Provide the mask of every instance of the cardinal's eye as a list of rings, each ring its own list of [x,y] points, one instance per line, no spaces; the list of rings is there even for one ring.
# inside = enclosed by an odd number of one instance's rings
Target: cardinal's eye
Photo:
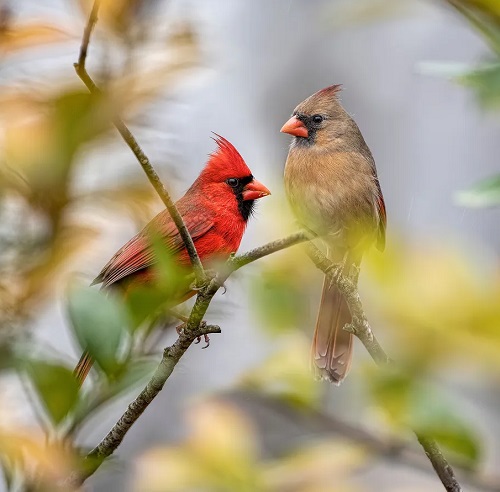
[[[312,118],[313,123],[318,124],[322,123],[323,119],[324,119],[322,115],[316,114],[317,115],[313,115]]]
[[[230,186],[234,188],[238,186],[239,182],[239,179],[235,178],[228,178],[226,181],[226,183]]]

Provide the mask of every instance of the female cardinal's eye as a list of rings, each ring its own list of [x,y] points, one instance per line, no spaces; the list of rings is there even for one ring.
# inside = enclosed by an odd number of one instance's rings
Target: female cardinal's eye
[[[313,115],[312,120],[315,124],[320,124],[323,120],[324,119],[322,115],[316,114],[317,115]]]
[[[229,186],[233,187],[233,188],[238,186],[239,182],[240,181],[236,178],[230,178],[226,180],[226,182]]]

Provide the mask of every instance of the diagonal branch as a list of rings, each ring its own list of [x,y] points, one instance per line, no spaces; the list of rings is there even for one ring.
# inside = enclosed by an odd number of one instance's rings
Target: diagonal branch
[[[79,486],[98,469],[106,458],[112,455],[114,451],[118,448],[128,431],[162,389],[179,360],[196,338],[211,333],[220,333],[220,327],[206,324],[202,321],[213,297],[231,274],[243,266],[271,254],[306,240],[307,236],[301,231],[286,238],[274,241],[228,260],[224,272],[213,277],[199,292],[184,329],[174,344],[164,350],[162,360],[144,389],[129,405],[124,413],[108,433],[94,449],[84,458],[83,468],[68,478],[67,485]]]
[[[124,413],[108,433],[94,449],[88,453],[83,462],[82,469],[69,477],[67,485],[76,486],[80,485],[98,469],[106,458],[110,456],[120,445],[128,431],[158,394],[173,371],[177,363],[195,339],[208,334],[221,332],[220,327],[213,325],[207,325],[200,320],[194,322],[198,324],[197,329],[184,330],[173,345],[165,349],[162,359],[147,385],[141,392],[129,405]]]
[[[227,262],[231,273],[246,265],[271,254],[297,244],[304,242],[308,240],[308,234],[304,231],[299,231],[285,238],[276,240],[242,254],[234,257]]]
[[[374,335],[366,316],[355,284],[349,278],[342,276],[335,276],[332,262],[317,248],[311,243],[307,243],[306,248],[307,253],[316,266],[320,269],[335,282],[339,290],[345,298],[352,316],[352,323],[343,328],[357,336],[378,365],[392,363]],[[450,492],[461,492],[462,490],[455,476],[453,469],[447,461],[435,440],[415,431],[414,432],[419,442],[446,490]]]
[[[202,285],[206,280],[206,276],[202,264],[191,236],[182,218],[163,183],[146,155],[131,132],[122,120],[117,115],[113,122],[118,131],[134,154],[145,172],[150,182],[168,210],[181,236],[192,263],[197,285]],[[84,32],[79,54],[78,62],[74,64],[76,72],[91,93],[98,94],[101,92],[88,73],[86,67],[86,61],[91,34],[97,22],[100,3],[100,0],[95,0],[87,23]]]
[[[351,332],[360,339],[369,353],[377,364],[384,364],[391,361],[377,340],[372,330],[365,314],[357,288],[354,282],[344,276],[332,278],[345,298],[350,310],[353,322],[344,328]],[[311,243],[306,244],[306,252],[315,265],[327,275],[332,275],[334,266],[330,260],[317,248]]]

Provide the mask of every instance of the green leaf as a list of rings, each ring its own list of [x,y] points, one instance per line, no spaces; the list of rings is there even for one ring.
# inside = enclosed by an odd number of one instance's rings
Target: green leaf
[[[449,79],[453,79],[467,75],[471,70],[471,66],[468,64],[453,62],[449,62],[445,61],[441,62],[431,61],[423,61],[416,64],[415,71],[419,74],[429,76],[434,76]]]
[[[389,423],[400,429],[412,429],[420,434],[433,438],[455,455],[455,458],[460,460],[464,466],[473,466],[477,464],[480,458],[480,450],[479,441],[474,430],[456,411],[457,406],[444,395],[430,388],[422,382],[417,368],[409,372],[399,371],[393,368],[386,368],[376,371],[372,369],[368,372],[369,378],[368,387],[372,397],[378,408],[382,409]]]
[[[435,439],[441,446],[454,455],[456,461],[460,461],[461,465],[468,468],[473,469],[479,464],[481,457],[481,448],[477,434],[462,423],[458,421],[449,420],[440,423],[438,427],[431,426],[427,428],[423,429],[422,433]]]
[[[460,205],[468,207],[487,207],[500,205],[500,175],[498,175],[481,181],[469,189],[455,193],[455,201]]]
[[[312,375],[309,363],[310,341],[300,334],[296,333],[281,338],[280,343],[280,349],[256,367],[245,373],[240,381],[242,387],[280,399],[295,407],[304,408],[316,408],[320,400],[322,389]]]
[[[480,104],[485,108],[496,107],[500,107],[500,63],[496,62],[484,63],[476,67],[472,67],[467,64],[451,62],[437,62],[427,61],[416,64],[416,71],[421,74],[440,77],[454,80],[461,84],[472,88],[475,92]]]
[[[177,300],[180,292],[184,293],[191,280],[185,280],[192,270],[179,264],[177,255],[172,254],[166,245],[160,231],[150,230],[150,238],[156,261],[153,267],[155,271],[157,282],[157,287],[162,291],[166,304],[171,299]]]
[[[410,410],[410,420],[412,428],[421,434],[432,437],[446,449],[454,454],[456,459],[461,461],[464,466],[475,467],[481,458],[481,451],[478,437],[471,426],[454,411],[453,403],[443,398],[440,393],[423,390],[414,396],[414,401]]]
[[[481,105],[485,107],[500,107],[500,63],[489,63],[482,65],[470,72],[458,78],[460,82],[474,89]]]
[[[150,378],[154,370],[158,367],[159,360],[151,358],[142,358],[128,363],[124,372],[117,377],[113,384],[101,384],[93,387],[86,397],[80,399],[73,413],[74,420],[77,422],[75,429],[76,430],[105,405],[124,392],[129,391]]]
[[[74,332],[81,347],[89,352],[108,377],[112,377],[119,372],[121,365],[119,361],[119,351],[130,324],[124,305],[115,298],[95,289],[87,287],[78,287],[70,290],[68,301],[68,310]]]
[[[78,384],[70,369],[61,365],[39,360],[32,360],[27,363],[27,372],[51,420],[56,424],[60,423],[74,407],[78,400]]]
[[[159,360],[151,358],[143,358],[141,359],[135,360],[128,363],[125,371],[120,376],[116,382],[111,388],[112,396],[114,396],[131,389],[151,376],[153,372],[158,366]]]
[[[278,269],[275,270],[263,271],[259,277],[257,278],[252,290],[253,303],[257,312],[266,323],[266,328],[275,335],[286,332],[306,324],[309,305],[307,296],[304,295],[303,284],[297,282],[289,272]]]
[[[159,232],[150,228],[148,236],[150,247],[154,253],[155,263],[151,266],[152,281],[146,285],[136,286],[127,293],[126,303],[132,321],[133,329],[138,328],[147,318],[159,313],[161,307],[171,307],[179,303],[179,297],[184,295],[189,289],[190,283],[194,282],[194,277],[190,275],[191,269],[179,264],[177,256],[172,254]]]

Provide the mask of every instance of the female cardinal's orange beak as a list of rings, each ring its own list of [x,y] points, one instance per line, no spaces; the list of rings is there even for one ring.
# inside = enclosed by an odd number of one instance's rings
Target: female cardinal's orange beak
[[[270,195],[271,193],[263,184],[258,181],[254,179],[254,180],[246,185],[243,189],[242,196],[244,201],[250,200],[254,200]]]
[[[285,124],[280,131],[283,133],[287,133],[294,136],[308,138],[308,131],[304,123],[295,116],[292,116]]]

